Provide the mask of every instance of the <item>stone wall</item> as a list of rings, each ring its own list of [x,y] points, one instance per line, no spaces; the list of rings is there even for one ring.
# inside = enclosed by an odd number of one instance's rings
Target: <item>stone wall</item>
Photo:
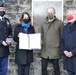
[[[6,17],[8,17],[10,20],[12,25],[13,31],[15,26],[18,22],[19,24],[20,15],[21,17],[22,12],[27,11],[31,14],[29,15],[33,14],[31,12],[32,8],[31,4],[32,5],[31,1],[32,2],[31,0],[0,0],[1,1],[7,2],[6,3],[7,8]],[[35,51],[34,49],[34,61],[31,65],[30,68],[31,66],[30,71],[30,75],[41,75],[41,64],[40,51],[39,50]],[[15,54],[14,55],[15,49],[15,44],[16,44],[13,40],[12,45],[11,47],[10,45],[10,53],[12,54],[10,54],[8,62],[9,62],[8,70],[8,74],[6,75],[17,75],[17,66],[14,62],[14,58]],[[75,8],[76,6],[76,0],[64,0],[64,21],[66,24],[66,20],[65,11],[70,7],[71,8]],[[65,73],[67,72],[63,70],[62,58],[59,63],[60,67],[61,75],[68,75]],[[49,63],[48,66],[48,73],[49,75],[53,75],[53,69],[52,64]]]

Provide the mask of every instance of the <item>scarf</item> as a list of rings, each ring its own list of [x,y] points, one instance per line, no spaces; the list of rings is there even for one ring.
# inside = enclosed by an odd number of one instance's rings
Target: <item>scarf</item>
[[[22,28],[23,26],[26,33],[28,32],[28,28],[30,27],[30,23],[24,24],[26,23],[22,23]]]

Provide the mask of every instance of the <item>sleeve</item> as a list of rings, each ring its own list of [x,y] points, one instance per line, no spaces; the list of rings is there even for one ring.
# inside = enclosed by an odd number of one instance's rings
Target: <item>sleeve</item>
[[[8,37],[12,37],[12,28],[10,22],[8,18],[5,18],[6,24],[7,22],[8,30]],[[0,40],[0,46],[3,44],[1,43],[5,40]]]
[[[7,19],[8,31],[9,29],[8,34],[9,32],[8,37],[12,37],[12,29],[11,24],[9,20],[10,19]]]
[[[76,48],[75,48],[72,50],[71,51],[74,57],[75,55],[76,57]]]
[[[64,50],[66,50],[65,47],[65,39],[64,34],[65,36],[64,31],[66,30],[63,29],[61,38],[60,43],[60,48],[63,54]]]
[[[44,34],[43,27],[41,25],[41,43],[43,46],[43,42]]]
[[[33,33],[35,33],[35,28],[33,26]]]
[[[3,40],[0,40],[0,47],[2,44]]]
[[[62,33],[64,26],[63,21],[62,23],[61,21],[59,31],[60,37],[61,39]]]
[[[14,37],[13,38],[15,42],[19,43],[19,39],[18,34],[19,34],[17,26],[16,26],[14,30]]]

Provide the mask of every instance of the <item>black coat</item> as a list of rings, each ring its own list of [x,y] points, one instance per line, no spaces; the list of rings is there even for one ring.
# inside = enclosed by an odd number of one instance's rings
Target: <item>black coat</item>
[[[0,20],[0,57],[4,57],[9,55],[9,47],[8,46],[4,46],[3,47],[2,42],[6,40],[7,37],[12,36],[12,30],[11,25],[9,19],[8,19],[4,17],[4,19],[2,20]]]
[[[14,41],[17,42],[15,54],[15,62],[18,64],[28,64],[32,62],[33,62],[33,50],[28,51],[30,50],[23,50],[19,49],[19,40],[18,35],[20,32],[23,33],[21,32],[26,33],[24,29],[21,25],[22,24],[20,24],[16,26],[14,32]],[[30,34],[35,33],[34,28],[34,27],[30,25],[30,28],[29,26],[27,34]]]
[[[71,71],[75,73],[76,73],[76,21],[72,26],[71,23],[67,23],[65,27],[64,28],[61,41],[61,48],[63,56],[63,59],[64,69]],[[64,54],[64,50],[66,50],[70,52],[72,52],[73,56],[71,57],[70,58],[65,56]]]

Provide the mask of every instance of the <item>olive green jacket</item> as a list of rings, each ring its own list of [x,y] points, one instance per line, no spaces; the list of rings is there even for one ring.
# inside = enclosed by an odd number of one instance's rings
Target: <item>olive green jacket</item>
[[[61,35],[63,29],[63,25],[64,26],[62,21],[61,21],[56,18],[55,18],[53,22],[43,24],[41,27],[42,43],[41,56],[41,57],[46,58],[50,57],[48,58],[51,59],[57,59],[61,58],[61,54],[59,46]]]

